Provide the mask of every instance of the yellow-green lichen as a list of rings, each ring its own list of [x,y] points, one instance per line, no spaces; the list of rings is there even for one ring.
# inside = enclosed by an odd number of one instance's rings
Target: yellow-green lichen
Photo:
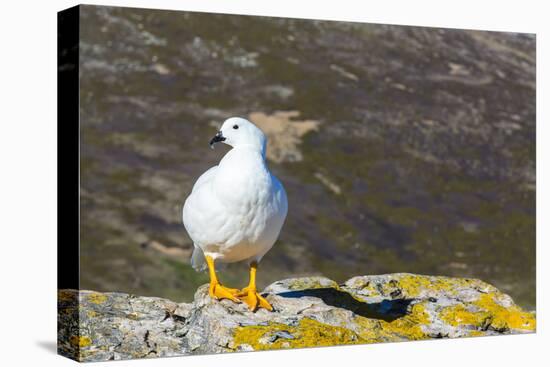
[[[58,293],[58,301],[61,302],[72,302],[76,301],[76,295],[75,291],[67,290],[59,290]]]
[[[76,311],[77,310],[73,307],[65,307],[67,308],[59,309],[59,313],[61,313],[68,316],[73,315]]]
[[[132,312],[127,314],[128,319],[134,320],[138,320],[140,317],[140,315],[136,312]]]
[[[405,340],[420,340],[430,338],[423,330],[421,326],[430,324],[430,320],[423,304],[417,304],[411,307],[410,313],[400,318],[390,321],[379,320],[371,319],[360,316],[356,317],[355,321],[360,329],[358,333],[365,343],[370,343]]]
[[[468,310],[466,306],[462,304],[458,304],[456,305],[447,307],[441,311],[439,316],[443,321],[452,326],[471,325],[477,328],[485,327],[491,316],[489,312],[481,311],[477,312]]]
[[[381,296],[380,292],[375,282],[367,279],[361,278],[357,278],[350,282],[349,283],[350,288],[360,290],[362,296],[374,297],[375,296]]]
[[[330,288],[339,289],[338,284],[335,282],[327,279],[319,278],[298,278],[293,280],[288,284],[288,288],[292,290],[318,289],[321,288]]]
[[[451,326],[471,325],[477,328],[483,328],[490,327],[497,330],[501,330],[514,329],[518,330],[531,331],[535,330],[536,324],[535,315],[524,311],[516,305],[505,307],[497,303],[496,299],[499,295],[495,293],[487,293],[481,295],[476,301],[472,302],[472,306],[474,306],[476,310],[469,310],[466,305],[460,304],[445,308],[440,314],[440,318]]]
[[[412,275],[403,275],[396,278],[394,282],[390,281],[390,282],[384,284],[383,289],[386,294],[390,294],[392,290],[391,288],[399,289],[408,297],[414,297],[418,296],[421,290],[430,287],[431,283],[427,277]]]
[[[354,321],[359,328],[357,332],[361,339],[363,339],[365,343],[375,343],[383,341],[396,341],[397,339],[392,335],[385,335],[382,328],[380,320],[372,319],[361,316],[357,316]]]
[[[87,311],[87,316],[91,318],[99,316],[98,315],[98,313],[92,310],[88,310],[90,311]]]
[[[245,344],[249,345],[255,350],[261,350],[287,348],[298,348],[307,347],[365,343],[357,334],[346,328],[328,325],[309,318],[303,318],[296,327],[278,323],[271,323],[267,325],[259,325],[238,327],[235,331],[233,343],[236,347]],[[285,331],[293,335],[293,339],[283,338],[277,339],[270,343],[263,341],[278,331]]]
[[[92,340],[89,337],[85,336],[71,336],[69,341],[73,346],[82,348],[90,346],[92,344]]]
[[[536,328],[536,321],[535,316],[531,313],[523,311],[520,307],[513,305],[509,307],[505,307],[496,302],[496,295],[493,293],[487,293],[480,296],[478,300],[474,302],[475,305],[488,312],[491,314],[491,326],[495,329],[499,330],[506,329],[515,329],[529,331],[534,331]]]
[[[470,330],[469,336],[475,337],[476,336],[484,336],[487,334],[482,331],[478,330],[472,330],[471,332]]]
[[[396,278],[397,283],[396,286],[408,297],[418,297],[422,291],[428,290],[432,293],[443,292],[454,294],[458,289],[471,287],[472,280],[464,278],[438,277],[432,277],[409,274],[404,274]]]
[[[380,296],[380,293],[378,289],[375,285],[374,283],[370,282],[366,284],[365,285],[365,286],[361,288],[361,290],[365,296]]]
[[[419,303],[412,306],[410,313],[391,322],[381,321],[381,327],[385,332],[389,332],[409,340],[419,340],[428,338],[428,335],[423,331],[422,326],[430,324],[430,320],[424,305]]]
[[[306,318],[302,319],[296,327],[278,323],[271,323],[267,325],[246,326],[237,328],[234,335],[234,348],[245,344],[250,346],[255,350],[338,345],[347,344],[359,344],[405,340],[417,340],[430,338],[422,329],[422,325],[428,325],[430,320],[423,304],[417,304],[412,306],[409,314],[390,322],[358,316],[354,317],[355,325],[349,329],[341,327],[324,324],[312,319]],[[279,331],[285,331],[291,334],[293,338],[273,338],[274,342],[268,342],[269,338],[275,335]]]
[[[104,295],[99,293],[93,293],[89,295],[88,296],[87,298],[89,302],[96,304],[100,304],[104,303],[107,299],[107,296]]]

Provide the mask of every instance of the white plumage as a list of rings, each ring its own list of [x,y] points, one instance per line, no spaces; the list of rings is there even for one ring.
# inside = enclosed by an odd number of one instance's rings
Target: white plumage
[[[265,160],[266,138],[262,131],[249,121],[234,117],[225,121],[217,135],[212,139],[211,144],[221,141],[233,147],[222,159],[218,165],[211,168],[199,177],[183,207],[183,223],[195,246],[192,262],[195,269],[204,268],[204,255],[209,256],[217,262],[232,262],[245,261],[249,263],[258,262],[271,248],[277,239],[287,214],[287,198],[283,185],[269,170]]]

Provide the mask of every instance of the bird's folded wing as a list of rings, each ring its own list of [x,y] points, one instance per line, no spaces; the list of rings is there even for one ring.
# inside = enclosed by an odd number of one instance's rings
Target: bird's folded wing
[[[190,236],[197,245],[206,244],[221,243],[226,240],[228,235],[227,230],[224,230],[226,223],[232,217],[226,214],[226,210],[213,191],[210,179],[208,177],[202,182],[198,182],[202,180],[206,173],[199,178],[192,192],[186,200],[183,209],[183,222],[186,229]],[[209,172],[216,170],[211,169],[207,172],[211,178],[215,175]]]
[[[217,165],[212,167],[205,172],[198,178],[193,187],[192,192],[193,192],[200,187],[211,180],[215,175],[218,167]]]

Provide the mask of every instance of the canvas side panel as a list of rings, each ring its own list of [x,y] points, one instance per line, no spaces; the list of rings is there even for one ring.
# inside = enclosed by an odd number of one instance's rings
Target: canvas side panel
[[[78,6],[58,12],[58,80],[57,109],[58,123],[57,127],[58,171],[58,258],[58,353],[72,359],[79,360],[80,346],[78,294],[79,284],[79,42],[80,10]]]

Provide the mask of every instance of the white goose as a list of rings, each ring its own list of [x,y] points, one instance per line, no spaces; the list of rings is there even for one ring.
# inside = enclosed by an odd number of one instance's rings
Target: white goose
[[[246,119],[235,117],[226,120],[219,131],[210,142],[211,147],[219,141],[234,147],[222,159],[218,165],[211,168],[199,177],[185,203],[183,209],[183,223],[195,246],[192,258],[193,267],[198,270],[204,268],[204,262],[208,266],[210,279],[209,295],[217,299],[227,298],[235,302],[244,301],[253,312],[260,306],[272,311],[272,306],[256,290],[256,272],[258,264],[264,255],[271,249],[278,237],[286,217],[288,205],[286,193],[282,184],[268,169],[265,157],[267,139],[262,131]],[[250,278],[249,285],[241,290],[223,287],[217,279],[214,262],[232,263],[246,260],[250,268]]]

